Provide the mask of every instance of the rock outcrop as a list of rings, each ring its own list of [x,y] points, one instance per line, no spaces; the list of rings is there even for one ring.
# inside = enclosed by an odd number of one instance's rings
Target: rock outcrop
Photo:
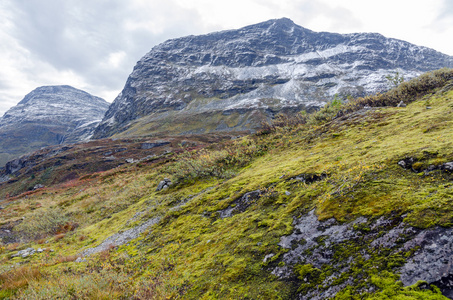
[[[366,280],[359,267],[364,264],[371,265],[375,268],[380,270],[386,267],[401,274],[401,281],[406,286],[413,285],[420,281],[438,286],[444,295],[451,297],[453,293],[453,271],[452,264],[453,244],[452,229],[439,227],[423,230],[409,226],[403,222],[401,217],[392,218],[390,215],[373,221],[361,216],[353,222],[341,224],[333,218],[325,221],[319,221],[316,215],[312,211],[294,221],[295,231],[290,235],[281,237],[279,246],[289,250],[283,256],[279,265],[273,268],[272,273],[282,279],[294,279],[297,274],[302,283],[298,299],[329,299],[335,297],[336,293],[347,286],[363,281],[363,292],[373,293],[376,288]],[[402,252],[411,257],[405,263],[395,260],[392,267],[382,265],[382,256],[399,256]],[[267,263],[274,255],[265,256],[262,262]],[[330,276],[319,276],[328,268]]]

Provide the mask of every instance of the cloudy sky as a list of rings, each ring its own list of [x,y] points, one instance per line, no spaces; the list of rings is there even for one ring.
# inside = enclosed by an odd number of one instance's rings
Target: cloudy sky
[[[168,39],[193,34],[202,34],[220,30],[237,28],[275,18],[288,17],[298,24],[315,31],[326,31],[343,33],[362,32],[377,32],[389,37],[396,38],[435,49],[446,54],[453,55],[453,0],[447,0],[278,0],[58,0],[0,0],[0,116],[9,108],[19,102],[25,95],[38,86],[67,84],[101,97],[111,102],[122,89],[136,62],[154,46]]]

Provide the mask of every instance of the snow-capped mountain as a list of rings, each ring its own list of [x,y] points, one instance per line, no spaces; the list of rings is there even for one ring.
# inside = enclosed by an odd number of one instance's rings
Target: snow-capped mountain
[[[285,109],[304,109],[322,106],[336,94],[358,96],[375,93],[389,88],[389,82],[384,78],[397,72],[408,79],[426,71],[453,66],[453,58],[425,47],[418,46],[399,40],[387,38],[375,33],[340,34],[312,31],[297,25],[287,18],[269,21],[235,30],[224,31],[198,36],[189,36],[167,41],[155,47],[137,63],[124,88],[111,106],[94,134],[95,138],[106,137],[126,130],[125,134],[145,134],[156,131],[183,132],[204,132],[216,130],[249,129],[257,126],[261,118]]]
[[[36,89],[25,96],[18,104],[7,111],[0,119],[0,165],[2,165],[9,159],[42,147],[66,143],[72,143],[87,140],[91,137],[94,129],[101,120],[109,105],[105,100],[69,86],[44,86]]]

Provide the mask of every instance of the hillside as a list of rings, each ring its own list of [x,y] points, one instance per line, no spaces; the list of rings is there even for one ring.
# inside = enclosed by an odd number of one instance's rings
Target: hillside
[[[386,76],[397,73],[408,80],[424,72],[453,66],[453,57],[438,52],[434,50],[372,33],[339,34],[326,32],[316,32],[300,26],[288,19],[284,18],[264,22],[233,30],[222,31],[199,36],[190,36],[169,40],[156,46],[137,62],[122,91],[114,101],[94,134],[94,138],[143,136],[152,133],[182,134],[237,131],[257,131],[262,120],[270,119],[280,112],[312,111],[324,105],[337,94],[342,98],[364,96],[388,90],[389,86]]]
[[[72,143],[89,140],[95,128],[101,120],[109,105],[105,100],[69,86],[44,86],[35,89],[24,97],[18,104],[7,111],[0,119],[0,167],[10,160],[17,158],[22,155],[44,147],[66,143]]]
[[[83,147],[63,150],[57,154],[61,162],[54,167],[27,173],[25,168],[9,181],[0,184],[1,245],[0,252],[0,298],[21,299],[380,299],[453,299],[453,228],[453,155],[452,151],[453,69],[442,69],[409,81],[386,93],[351,100],[347,103],[331,102],[314,114],[281,116],[258,133],[237,138],[227,137],[192,144],[178,141],[156,147],[156,159],[134,161],[105,171],[84,169],[83,173],[58,181],[49,180],[73,172],[73,161],[62,159],[66,155],[84,161]],[[93,140],[86,162],[98,156],[97,163],[101,164],[104,154],[120,147],[128,148],[128,158],[145,140]],[[29,191],[39,177],[46,186]],[[135,153],[136,160],[151,153]]]

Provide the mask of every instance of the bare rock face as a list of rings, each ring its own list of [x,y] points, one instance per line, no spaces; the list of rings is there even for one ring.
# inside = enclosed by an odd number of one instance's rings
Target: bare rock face
[[[145,125],[148,132],[164,131],[179,133],[185,133],[234,130],[254,130],[261,120],[285,109],[295,110],[315,108],[323,105],[336,94],[358,96],[379,92],[389,88],[389,83],[385,77],[396,72],[408,79],[430,70],[453,66],[453,58],[430,49],[373,33],[338,34],[323,32],[315,32],[297,25],[287,18],[269,21],[235,30],[224,31],[198,36],[190,36],[167,41],[155,47],[137,63],[124,88],[111,106],[94,134],[95,138],[109,137],[113,134],[129,130],[126,134],[141,134],[139,129]],[[186,125],[177,127],[181,122]]]
[[[91,137],[94,129],[101,120],[109,105],[105,100],[69,86],[44,86],[36,89],[27,95],[17,105],[6,112],[0,119],[0,166],[12,159],[29,152],[46,146],[77,142],[87,140]]]
[[[319,221],[313,210],[306,214],[294,220],[294,232],[289,235],[281,237],[279,246],[288,250],[281,258],[269,263],[274,254],[269,254],[263,258],[263,263],[268,263],[272,273],[280,278],[288,280],[299,280],[301,284],[299,291],[298,299],[333,299],[338,292],[346,287],[362,283],[362,293],[373,293],[375,288],[367,276],[361,269],[364,264],[378,270],[387,269],[399,274],[401,282],[405,286],[413,285],[419,282],[424,282],[426,287],[432,284],[440,288],[443,295],[451,299],[453,295],[453,228],[436,227],[424,230],[412,227],[404,223],[402,217],[383,216],[376,220],[360,217],[349,223],[340,223],[333,219]],[[327,270],[328,276],[319,276]],[[300,272],[301,266],[305,268],[305,272]],[[388,262],[393,259],[392,263]]]

